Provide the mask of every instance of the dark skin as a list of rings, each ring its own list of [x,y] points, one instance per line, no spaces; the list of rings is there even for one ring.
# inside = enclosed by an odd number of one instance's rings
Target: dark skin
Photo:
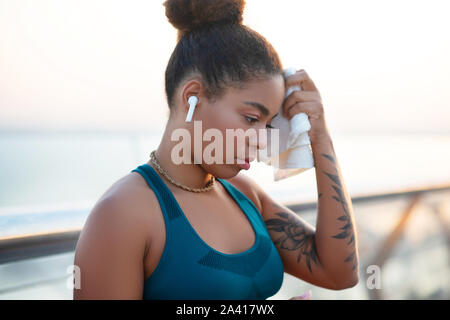
[[[280,75],[247,83],[243,89],[230,88],[219,100],[211,101],[206,98],[201,80],[194,75],[183,82],[176,92],[174,109],[157,150],[157,158],[169,175],[178,182],[193,188],[202,188],[212,175],[227,180],[251,199],[263,217],[272,240],[282,259],[285,272],[317,286],[337,290],[352,287],[359,281],[357,244],[352,205],[343,180],[330,135],[326,127],[320,94],[306,72],[300,71],[285,81]],[[194,120],[202,120],[202,129],[216,128],[225,134],[225,128],[264,129],[280,109],[281,105],[288,118],[299,112],[306,112],[310,118],[311,128],[309,132],[316,170],[318,196],[318,220],[315,228],[285,206],[273,199],[247,175],[239,174],[242,169],[238,164],[174,164],[170,157],[170,151],[177,142],[171,140],[171,133],[178,128],[185,128],[193,134]],[[125,176],[112,185],[100,198],[88,217],[77,245],[74,264],[81,268],[81,289],[74,289],[74,299],[142,299],[144,281],[150,276],[157,265],[164,249],[165,239],[164,221],[157,198],[141,176],[134,172]],[[174,195],[191,224],[203,240],[216,250],[226,253],[238,253],[246,250],[254,244],[255,237],[250,224],[233,200],[217,181],[209,192],[197,194],[176,187],[160,175]],[[188,98],[193,95],[199,98],[192,122],[184,122],[189,108]],[[303,91],[293,93],[283,102],[285,89],[294,84],[301,84]],[[267,115],[243,101],[259,102],[268,109]],[[246,153],[247,157],[254,158],[254,154]],[[258,140],[258,148],[264,148]],[[211,142],[205,141],[203,148]],[[149,159],[148,164],[154,167]]]

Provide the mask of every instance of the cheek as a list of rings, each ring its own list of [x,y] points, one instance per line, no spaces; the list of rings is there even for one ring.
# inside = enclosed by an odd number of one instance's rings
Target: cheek
[[[256,138],[250,141],[250,138],[245,136],[245,131],[252,127],[249,125],[245,126],[245,120],[239,112],[229,112],[223,111],[212,112],[202,119],[202,130],[203,136],[208,129],[217,129],[221,133],[220,137],[222,140],[222,158],[225,164],[227,155],[233,159],[237,157],[242,158],[249,156],[255,159],[256,155]],[[213,144],[214,139],[216,139],[216,131],[210,131],[210,135],[214,136],[210,142],[205,138],[202,144],[204,150]],[[227,139],[227,129],[231,131]],[[250,143],[253,147],[253,149],[249,148]],[[213,146],[218,146],[221,144],[218,143]]]
[[[239,122],[239,118],[240,116],[237,112],[225,111],[221,111],[223,112],[218,112],[212,115],[212,122],[219,130],[226,129],[226,128],[233,129],[238,127],[242,125],[242,122]]]
[[[223,135],[225,140],[226,129],[240,129],[246,130],[244,119],[242,115],[236,111],[228,110],[226,106],[214,106],[211,110],[203,119],[202,123],[204,130],[209,129],[216,129],[220,131]]]
[[[245,137],[245,132],[248,128],[248,125],[246,128],[241,114],[234,112],[219,112],[212,116],[212,115],[202,121],[203,144],[203,151],[206,148],[211,148],[213,144],[218,148],[222,144],[221,155],[224,164],[226,162],[227,156],[233,159],[237,157],[244,158],[246,155],[246,151],[249,139]],[[209,136],[213,136],[212,140],[205,139],[205,134],[209,129]],[[222,139],[221,143],[214,144],[215,138],[220,138]],[[227,129],[230,131],[227,138]],[[220,132],[220,136],[217,136],[217,132]],[[210,130],[215,129],[217,130]],[[241,129],[243,130],[236,130]]]

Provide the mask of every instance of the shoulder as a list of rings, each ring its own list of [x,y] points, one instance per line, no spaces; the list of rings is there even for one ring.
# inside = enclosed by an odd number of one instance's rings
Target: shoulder
[[[106,239],[110,234],[110,238],[114,238],[120,237],[123,241],[130,242],[134,245],[138,243],[144,245],[144,252],[149,248],[151,232],[148,231],[151,224],[154,209],[159,207],[154,205],[157,199],[149,187],[146,188],[135,174],[129,174],[114,182],[94,205],[89,214],[80,236],[80,240],[84,233],[87,238],[93,239],[94,233],[103,234],[102,239]]]
[[[262,213],[262,198],[264,193],[261,187],[251,178],[247,175],[241,173],[227,180],[230,183],[249,198],[253,202],[260,213]]]
[[[144,211],[148,210],[148,205],[151,209],[157,199],[151,188],[147,186],[145,181],[138,173],[132,172],[119,179],[113,184],[107,190],[96,203],[92,212],[96,212],[96,209],[109,209],[117,214],[119,218],[129,219],[130,218],[136,219],[146,217],[141,214]]]
[[[151,212],[155,210],[155,206],[149,206],[142,198],[141,188],[128,176],[119,180],[110,187],[97,202],[91,210],[80,234],[75,251],[74,264],[78,266],[82,273],[83,285],[73,292],[74,299],[141,299],[144,280],[144,260],[148,250],[150,242],[149,229]]]

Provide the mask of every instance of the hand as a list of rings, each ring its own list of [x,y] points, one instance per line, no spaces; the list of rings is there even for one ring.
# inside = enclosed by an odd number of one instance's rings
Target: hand
[[[307,73],[303,69],[298,71],[294,74],[286,78],[285,83],[286,90],[287,89],[292,86],[297,85],[301,87],[303,91],[293,91],[285,100],[282,107],[284,116],[290,120],[294,115],[303,112],[307,114],[312,128],[308,132],[308,134],[312,143],[324,137],[328,137],[329,133],[324,116],[324,110],[320,94],[315,85]]]
[[[311,300],[312,293],[310,289],[308,292],[300,296],[295,296],[289,299],[290,300]]]

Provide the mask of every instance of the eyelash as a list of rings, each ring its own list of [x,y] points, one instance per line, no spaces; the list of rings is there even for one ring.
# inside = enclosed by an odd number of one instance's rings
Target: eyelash
[[[244,116],[247,120],[248,122],[252,124],[259,121],[257,118],[247,117],[249,116]],[[266,129],[267,128],[273,129],[274,127],[270,125],[266,125]],[[248,119],[251,119],[251,121],[248,121]]]

